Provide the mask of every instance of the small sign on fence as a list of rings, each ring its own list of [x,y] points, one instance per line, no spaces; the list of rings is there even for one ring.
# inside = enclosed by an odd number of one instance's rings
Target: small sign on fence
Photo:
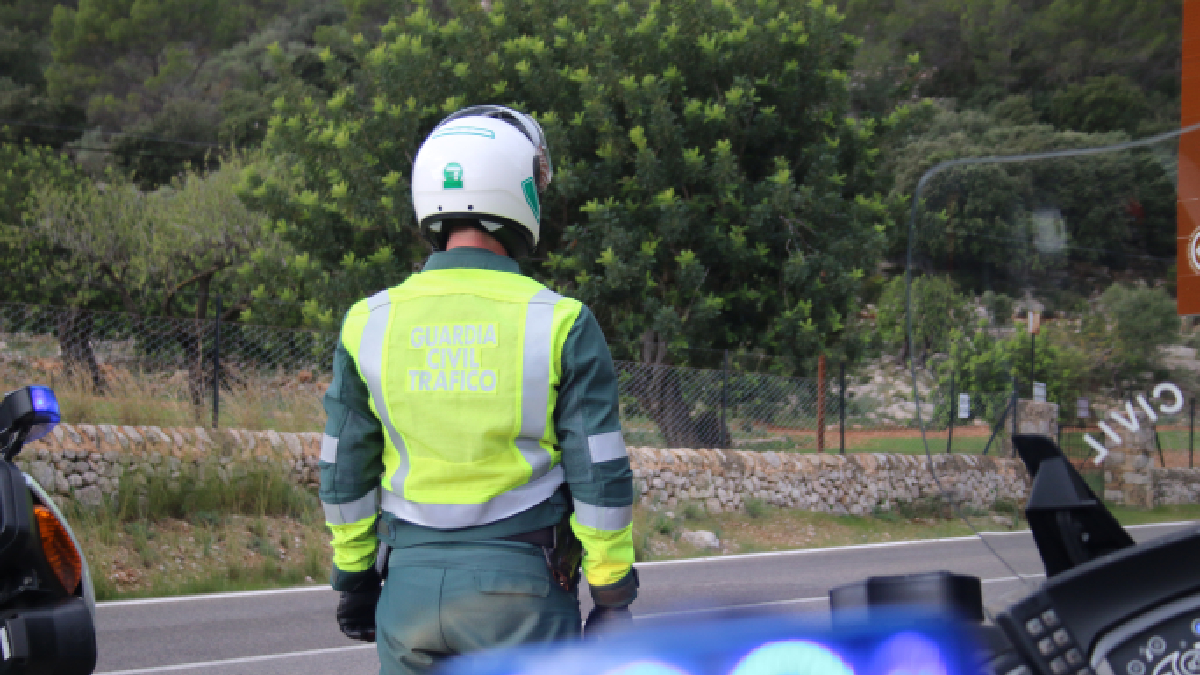
[[[1046,384],[1041,382],[1033,382],[1033,400],[1037,403],[1045,403],[1047,399],[1047,391]]]
[[[958,417],[961,419],[968,419],[970,416],[970,396],[966,393],[960,393],[958,403]]]
[[[1077,418],[1088,418],[1090,414],[1089,398],[1077,398],[1076,413]]]

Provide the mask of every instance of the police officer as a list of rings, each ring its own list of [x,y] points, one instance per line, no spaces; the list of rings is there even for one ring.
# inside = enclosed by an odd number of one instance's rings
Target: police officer
[[[328,418],[320,456],[320,495],[333,536],[333,588],[342,593],[336,618],[351,639],[377,640],[383,675],[428,672],[442,657],[485,648],[577,636],[582,628],[577,593],[567,578],[549,572],[571,531],[583,545],[582,569],[595,603],[586,628],[628,620],[637,585],[632,538],[632,477],[618,418],[617,381],[611,357],[598,324],[588,308],[520,274],[516,260],[534,251],[539,237],[540,194],[550,182],[553,168],[541,127],[530,116],[499,106],[474,106],[442,120],[420,148],[413,166],[412,197],[420,228],[436,249],[422,272],[353,306],[346,316],[334,360],[334,379],[324,400]]]

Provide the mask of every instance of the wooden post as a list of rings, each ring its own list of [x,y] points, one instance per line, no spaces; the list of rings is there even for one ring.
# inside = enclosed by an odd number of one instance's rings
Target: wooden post
[[[221,293],[216,293],[216,309],[214,331],[213,360],[212,415],[212,428],[219,428],[220,389],[219,382],[220,378],[221,316],[223,310]]]
[[[825,446],[825,406],[826,372],[826,358],[824,354],[820,354],[818,358],[817,393],[817,451],[823,454]]]

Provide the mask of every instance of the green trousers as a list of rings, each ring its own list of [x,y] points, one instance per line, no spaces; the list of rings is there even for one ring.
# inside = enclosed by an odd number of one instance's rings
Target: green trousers
[[[577,593],[567,593],[551,580],[540,549],[532,545],[504,542],[426,545],[392,550],[388,573],[376,611],[378,652],[382,675],[405,675],[430,672],[448,657],[477,650],[578,637],[582,627]]]

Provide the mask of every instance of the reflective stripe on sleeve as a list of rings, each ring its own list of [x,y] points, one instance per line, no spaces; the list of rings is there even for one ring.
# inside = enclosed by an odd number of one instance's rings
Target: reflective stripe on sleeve
[[[576,499],[574,503],[576,521],[581,525],[598,530],[611,531],[622,530],[632,524],[633,506],[604,507],[583,503]]]
[[[322,503],[327,524],[332,525],[344,525],[358,522],[373,516],[379,511],[380,493],[379,488],[375,488],[364,496],[348,503],[336,504]]]
[[[551,363],[553,352],[554,307],[563,297],[548,289],[543,289],[533,296],[528,303],[525,324],[522,370],[521,427],[515,444],[531,467],[530,481],[535,481],[545,475],[550,469],[552,459],[550,453],[540,444],[546,429],[547,409],[549,398]]]
[[[390,295],[386,289],[367,299],[370,313],[360,341],[358,364],[366,383],[377,414],[399,456],[399,464],[391,479],[393,485],[397,485],[402,487],[409,471],[409,458],[403,438],[396,430],[392,424],[384,396],[382,382],[383,355],[390,312]]]
[[[592,435],[587,438],[590,458],[593,464],[627,457],[628,455],[622,432],[618,431]]]
[[[335,464],[337,460],[338,443],[338,439],[327,434],[323,434],[320,449],[319,460],[326,463]]]
[[[403,520],[420,525],[442,529],[454,529],[491,523],[524,511],[548,499],[563,482],[565,473],[559,464],[539,478],[517,488],[497,495],[487,502],[476,504],[437,504],[413,502],[392,491],[384,489],[382,499],[382,509]]]

